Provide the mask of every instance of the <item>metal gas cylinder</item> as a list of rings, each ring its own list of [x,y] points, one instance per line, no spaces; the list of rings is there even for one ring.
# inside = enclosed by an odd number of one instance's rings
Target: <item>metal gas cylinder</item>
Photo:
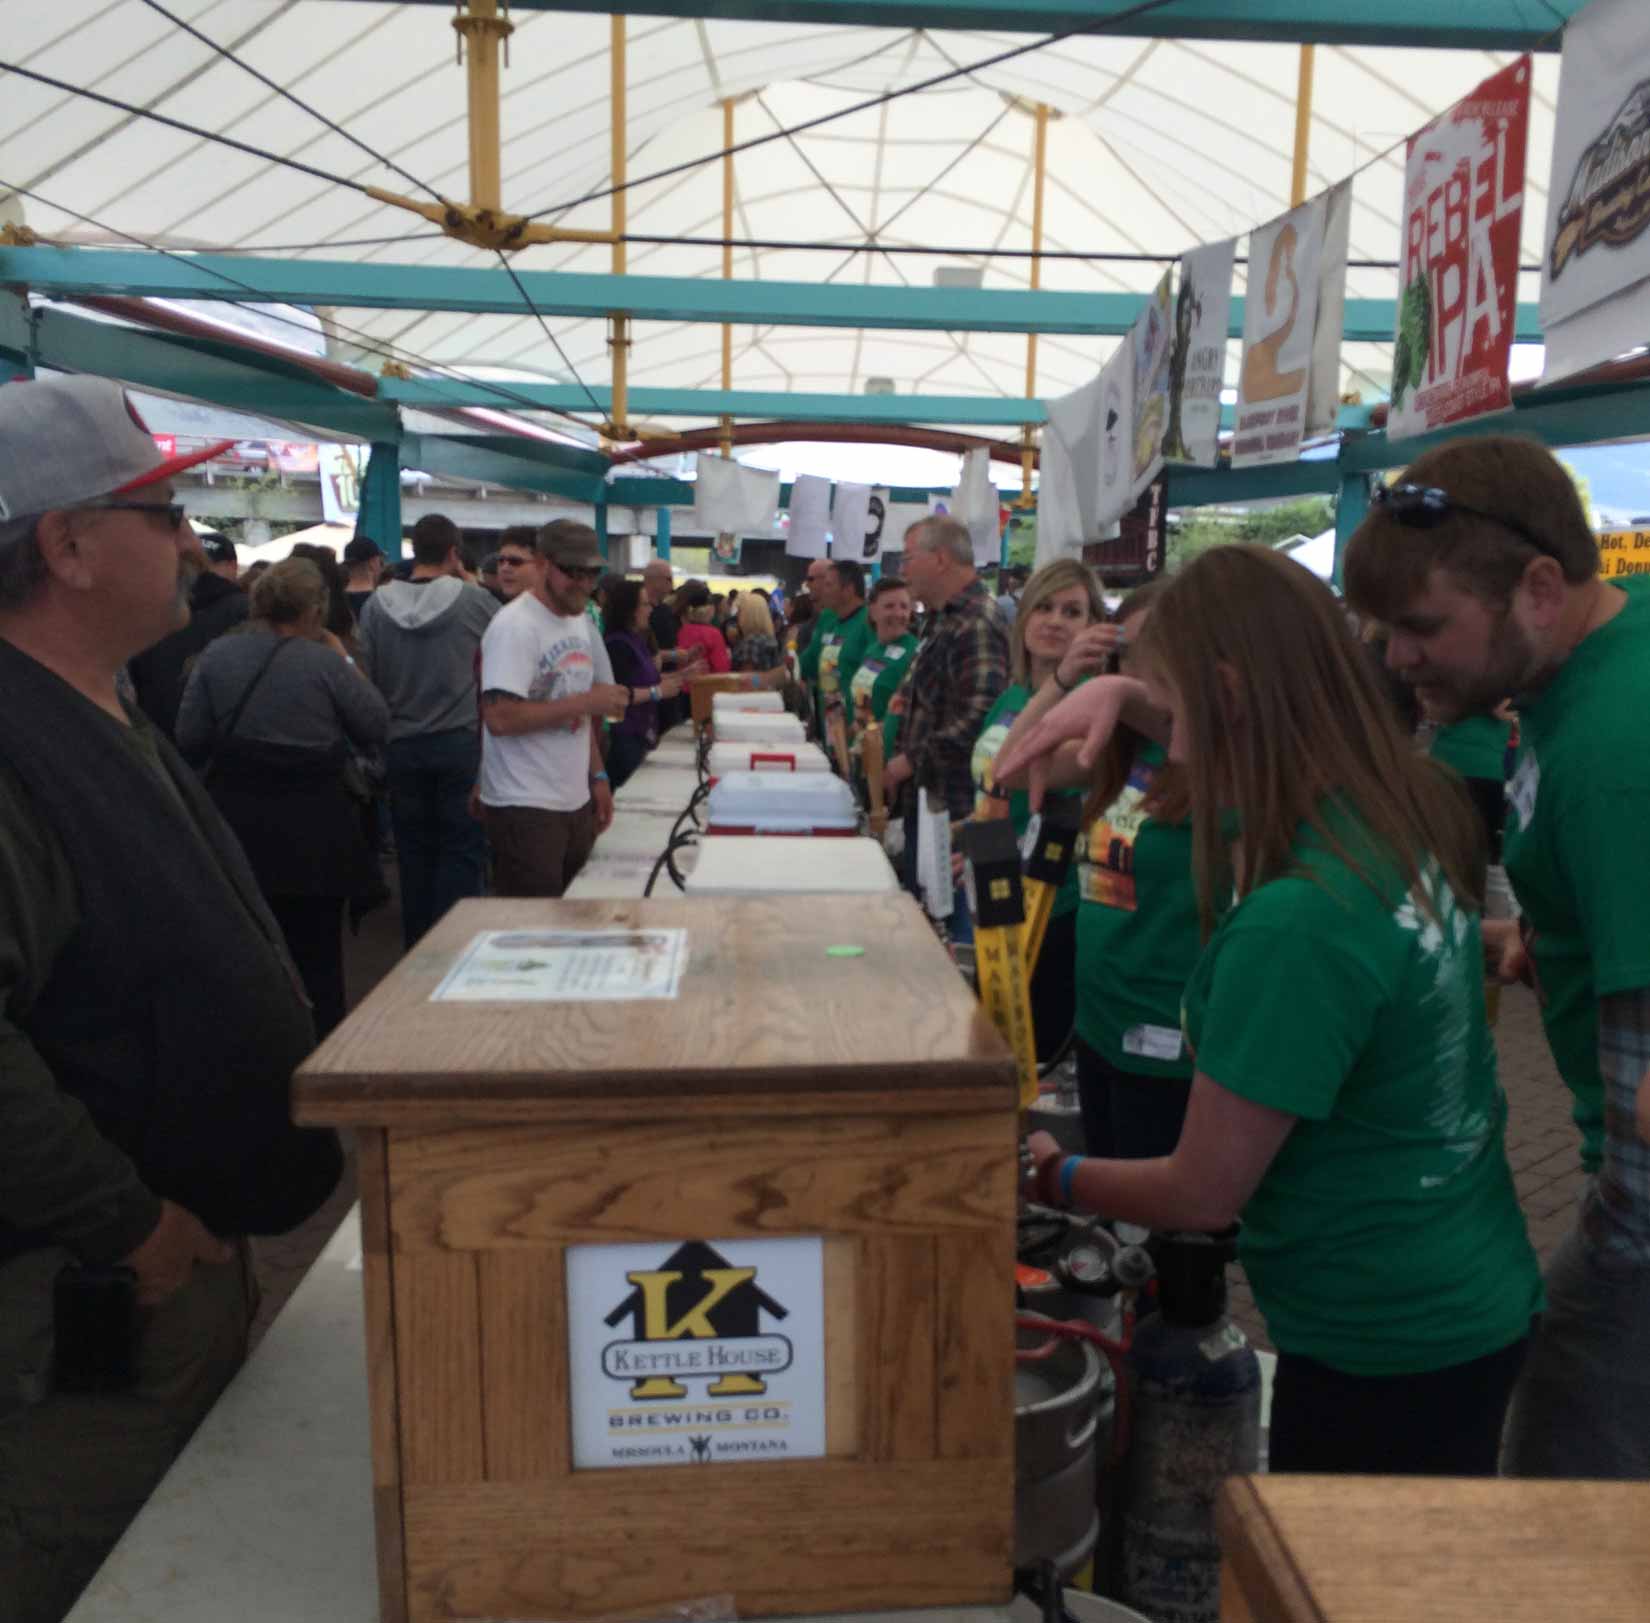
[[[1227,1312],[1226,1266],[1236,1257],[1236,1226],[1218,1235],[1168,1234],[1151,1242],[1158,1277],[1158,1308],[1137,1325],[1129,1358],[1132,1378],[1130,1440],[1118,1510],[1121,1539],[1119,1597],[1158,1623],[1219,1623],[1220,1553],[1214,1526],[1215,1499],[1226,1476],[1257,1470],[1259,1453],[1261,1374],[1256,1355]]]

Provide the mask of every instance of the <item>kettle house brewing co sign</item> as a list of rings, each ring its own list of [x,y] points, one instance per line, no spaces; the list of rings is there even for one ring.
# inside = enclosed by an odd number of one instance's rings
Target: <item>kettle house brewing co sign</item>
[[[738,1462],[819,1457],[825,1454],[823,1243],[817,1236],[779,1239],[660,1242],[569,1247],[566,1255],[573,1463],[577,1469]]]

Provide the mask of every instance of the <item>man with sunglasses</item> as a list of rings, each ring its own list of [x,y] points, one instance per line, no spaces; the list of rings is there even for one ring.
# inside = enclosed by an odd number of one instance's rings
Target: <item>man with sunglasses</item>
[[[343,1164],[335,1135],[294,1128],[287,1108],[291,1073],[314,1046],[313,1025],[301,986],[242,851],[205,792],[156,728],[117,695],[123,664],[186,623],[198,552],[172,488],[174,475],[225,446],[165,459],[118,384],[80,376],[0,386],[0,867],[0,1615],[9,1623],[55,1623],[90,1577],[243,1360],[256,1299],[245,1235],[284,1232],[310,1217],[333,1189]]]
[[[612,792],[599,745],[603,718],[623,715],[632,695],[611,681],[611,667],[585,606],[605,566],[594,529],[564,518],[543,527],[536,546],[544,563],[532,586],[517,596],[490,625],[482,646],[483,755],[480,788],[482,815],[494,858],[494,889],[505,896],[561,896],[587,860],[597,837],[613,820]]]
[[[1504,863],[1524,916],[1495,942],[1500,978],[1533,981],[1554,1061],[1572,1093],[1589,1185],[1578,1225],[1547,1265],[1548,1307],[1509,1414],[1503,1465],[1510,1474],[1578,1478],[1650,1478],[1650,994],[1650,729],[1650,579],[1640,575],[1612,585],[1599,577],[1599,551],[1569,474],[1536,442],[1511,436],[1461,440],[1425,454],[1377,498],[1349,545],[1344,576],[1350,603],[1391,628],[1386,661],[1443,721],[1486,712],[1510,696],[1519,714],[1521,745],[1509,786]]]

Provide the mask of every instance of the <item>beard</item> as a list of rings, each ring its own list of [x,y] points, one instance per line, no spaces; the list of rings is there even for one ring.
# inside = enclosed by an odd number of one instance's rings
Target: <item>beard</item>
[[[1480,671],[1448,674],[1424,673],[1408,679],[1417,690],[1424,690],[1427,707],[1441,724],[1453,723],[1471,715],[1486,714],[1506,700],[1544,685],[1551,673],[1542,670],[1537,649],[1528,635],[1512,618],[1510,606],[1502,611],[1491,632],[1485,665]]]

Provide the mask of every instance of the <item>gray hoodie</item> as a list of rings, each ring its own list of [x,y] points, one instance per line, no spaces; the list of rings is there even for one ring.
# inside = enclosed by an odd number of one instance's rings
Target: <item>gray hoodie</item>
[[[358,628],[360,664],[387,699],[391,713],[389,741],[459,729],[479,729],[476,665],[480,639],[500,605],[488,592],[451,576],[422,581],[398,581],[378,589],[364,605]]]

